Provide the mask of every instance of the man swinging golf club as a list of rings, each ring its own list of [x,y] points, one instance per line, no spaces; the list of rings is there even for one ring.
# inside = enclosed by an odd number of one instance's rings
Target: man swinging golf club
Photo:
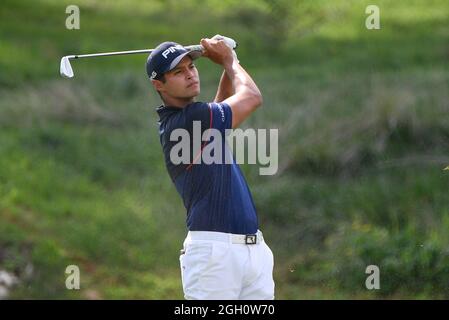
[[[181,276],[185,299],[240,299],[245,300],[274,299],[273,263],[273,254],[265,242],[259,228],[256,210],[248,185],[239,167],[233,160],[231,164],[221,163],[207,164],[197,160],[207,142],[201,141],[201,148],[199,154],[195,154],[191,147],[190,163],[174,163],[171,158],[171,149],[179,141],[172,141],[170,137],[172,132],[177,129],[185,129],[192,137],[194,122],[200,121],[201,133],[209,129],[216,129],[221,133],[222,145],[225,146],[225,130],[238,127],[262,102],[262,97],[258,88],[250,76],[239,63],[235,53],[221,36],[217,35],[211,39],[201,39],[202,51],[189,51],[175,42],[163,42],[149,55],[145,69],[154,87],[158,92],[164,104],[156,109],[159,116],[159,134],[168,172],[186,208],[188,233],[180,256]],[[195,98],[200,92],[200,81],[198,71],[193,62],[200,56],[207,57],[224,68],[217,93],[213,102],[195,102]]]

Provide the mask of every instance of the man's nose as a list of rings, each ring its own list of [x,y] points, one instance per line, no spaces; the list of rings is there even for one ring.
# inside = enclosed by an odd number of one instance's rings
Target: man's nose
[[[194,74],[193,70],[189,69],[188,69],[186,74],[188,79],[191,79],[194,75]]]

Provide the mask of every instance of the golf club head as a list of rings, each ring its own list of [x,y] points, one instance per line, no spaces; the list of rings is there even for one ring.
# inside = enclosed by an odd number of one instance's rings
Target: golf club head
[[[60,75],[66,78],[72,78],[74,75],[73,70],[70,63],[70,56],[65,56],[61,59],[60,66]]]

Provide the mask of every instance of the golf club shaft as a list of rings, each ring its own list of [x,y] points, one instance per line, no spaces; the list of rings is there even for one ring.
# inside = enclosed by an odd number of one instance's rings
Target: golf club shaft
[[[154,51],[154,49],[145,49],[141,50],[121,51],[113,52],[109,52],[89,54],[71,55],[65,56],[61,58],[60,67],[60,72],[61,76],[68,78],[72,78],[74,75],[70,62],[71,59],[88,58],[92,57],[113,56],[120,55],[135,54],[150,53]],[[221,36],[220,40],[224,40],[229,47],[233,49],[237,49],[237,43],[233,39]],[[204,53],[204,47],[201,45],[191,45],[183,47],[188,51],[199,51]]]
[[[112,56],[116,55],[137,54],[146,53],[150,53],[155,50],[153,49],[144,49],[140,50],[122,51],[115,52],[111,52],[99,53],[92,54],[72,55],[66,57],[70,59],[86,58],[91,57]],[[185,47],[187,50],[192,51],[194,50],[203,51],[203,46],[199,45],[191,45]]]

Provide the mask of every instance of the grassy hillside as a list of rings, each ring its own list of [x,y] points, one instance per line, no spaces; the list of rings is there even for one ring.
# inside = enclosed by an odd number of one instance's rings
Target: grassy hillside
[[[222,33],[239,40],[239,60],[252,73],[264,96],[264,104],[244,126],[279,129],[279,172],[274,176],[260,176],[256,165],[243,166],[258,209],[262,230],[275,254],[276,297],[280,299],[411,298],[449,298],[449,171],[442,170],[449,164],[449,6],[446,1],[377,1],[381,11],[381,30],[365,29],[365,8],[370,1],[245,1],[183,1],[78,1],[81,13],[81,30],[65,29],[66,7],[71,1],[3,1],[0,6],[0,269],[15,275],[20,282],[10,288],[10,298],[103,298],[182,299],[178,255],[185,233],[185,211],[165,169],[159,143],[154,109],[160,102],[144,75],[145,55],[103,58],[74,61],[75,79],[69,80],[59,77],[59,58],[69,54],[150,48],[167,38],[185,44],[197,43],[201,37]],[[209,100],[214,95],[221,69],[204,58],[197,61],[203,86],[200,100]],[[76,264],[81,270],[81,291],[65,289],[66,266]],[[370,291],[365,288],[366,266],[378,265],[381,273],[381,290]]]

